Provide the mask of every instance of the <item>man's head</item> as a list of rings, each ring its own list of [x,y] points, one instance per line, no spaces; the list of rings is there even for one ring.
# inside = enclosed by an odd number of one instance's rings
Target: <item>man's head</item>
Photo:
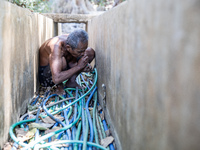
[[[73,56],[78,58],[79,57],[83,55],[88,45],[88,36],[87,32],[81,29],[77,30],[73,31],[75,32],[70,33],[66,41],[67,47],[67,49]]]

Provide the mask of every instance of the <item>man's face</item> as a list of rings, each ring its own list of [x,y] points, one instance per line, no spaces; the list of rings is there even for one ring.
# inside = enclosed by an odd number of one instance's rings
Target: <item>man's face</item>
[[[80,59],[84,54],[86,49],[87,49],[88,43],[88,42],[84,43],[79,43],[77,48],[73,49],[71,53],[71,55],[75,57]]]

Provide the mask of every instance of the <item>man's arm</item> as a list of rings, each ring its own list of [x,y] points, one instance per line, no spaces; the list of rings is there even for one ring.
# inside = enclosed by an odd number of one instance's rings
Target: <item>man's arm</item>
[[[85,56],[80,59],[77,65],[72,68],[68,70],[62,71],[62,67],[63,63],[61,51],[62,43],[60,42],[56,44],[52,50],[52,54],[50,56],[50,61],[49,59],[50,65],[50,66],[52,74],[52,79],[55,84],[58,84],[68,79],[74,75],[75,74],[79,72],[87,65],[88,61],[88,56]]]

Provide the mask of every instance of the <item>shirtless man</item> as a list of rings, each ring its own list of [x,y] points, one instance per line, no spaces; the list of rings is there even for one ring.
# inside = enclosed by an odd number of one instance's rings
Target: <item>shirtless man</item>
[[[41,85],[45,87],[57,85],[58,89],[58,94],[62,94],[64,93],[63,88],[63,81],[68,80],[65,86],[68,87],[80,87],[76,82],[75,80],[78,74],[83,71],[88,72],[92,71],[92,67],[89,63],[94,59],[95,55],[95,51],[91,48],[87,48],[88,46],[88,33],[83,30],[75,30],[75,31],[68,35],[63,35],[52,38],[48,40],[43,43],[39,50],[39,80]]]

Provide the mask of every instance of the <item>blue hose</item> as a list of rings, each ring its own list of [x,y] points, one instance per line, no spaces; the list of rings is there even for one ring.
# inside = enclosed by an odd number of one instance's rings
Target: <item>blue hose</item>
[[[81,73],[80,75],[83,81],[87,87],[89,89],[90,89],[88,85],[84,79]]]
[[[109,130],[108,129],[105,119],[103,120],[102,120],[104,128],[105,131]],[[115,150],[114,146],[112,143],[110,144],[109,145],[110,150]],[[99,112],[102,113],[102,112],[103,111]]]
[[[73,126],[72,131],[72,139],[75,140],[76,138],[76,128],[77,127]],[[74,110],[74,119],[76,119],[77,113],[77,103],[75,103]],[[78,97],[78,87],[76,87],[76,97],[75,97],[77,101]]]
[[[38,123],[39,121],[40,108],[39,107],[36,115],[36,121],[34,122]],[[39,130],[38,128],[35,134],[35,141],[39,136]]]
[[[11,150],[17,150],[19,145],[18,145],[16,141],[13,145],[13,146]]]
[[[82,132],[83,138],[85,135],[85,125],[86,127],[85,119],[85,115],[84,114],[86,113],[84,113],[85,99],[84,98],[80,101],[82,101],[82,125],[83,129],[82,127]],[[82,92],[79,93],[82,95]]]
[[[37,102],[40,96],[38,95],[35,99],[31,104],[31,106],[35,105]]]
[[[93,142],[94,134],[93,128],[93,124],[90,113],[88,107],[89,107],[89,103],[93,95],[97,89],[97,87],[95,87],[93,91],[91,93],[87,101],[86,106],[86,110],[88,118],[90,130],[90,137],[89,141],[92,142]],[[93,149],[91,148],[93,147],[89,146],[89,150]]]
[[[67,116],[67,112],[66,109],[64,110],[64,117],[66,122],[66,125],[69,125],[69,121]],[[69,138],[69,140],[71,140],[71,132],[70,129],[67,130],[68,138]],[[72,149],[71,143],[69,147],[70,150]],[[63,106],[65,106],[64,102],[63,102]],[[68,109],[69,110],[69,109]],[[69,112],[69,111],[68,112]]]
[[[64,140],[69,140],[69,136],[67,131],[69,130],[69,129],[65,131],[64,130],[63,139]],[[65,108],[61,114],[61,117],[62,115],[65,119],[66,122],[68,119],[66,111],[66,110]],[[65,150],[69,150],[69,148],[67,147],[62,147],[61,149]],[[64,103],[65,102],[62,102],[61,107],[63,107]]]
[[[78,149],[81,150],[82,150],[82,144],[79,144]],[[82,133],[80,140],[83,141],[83,135]]]
[[[94,83],[90,89],[90,85],[93,83],[89,78],[86,82],[81,74],[79,77],[79,84],[85,83],[86,87],[83,91],[83,95],[80,90],[76,89],[72,88],[68,88],[69,91],[70,89],[73,94],[75,94],[75,89],[76,91],[76,97],[73,102],[69,104],[67,101],[60,102],[61,106],[61,108],[57,101],[57,104],[51,104],[50,109],[46,106],[45,106],[47,102],[50,98],[54,96],[58,98],[58,94],[53,94],[49,96],[47,96],[48,92],[44,94],[47,95],[43,99],[41,103],[41,107],[42,106],[44,111],[48,115],[42,115],[41,113],[40,117],[44,118],[44,117],[48,116],[56,122],[52,128],[60,124],[64,127],[50,133],[45,134],[41,131],[41,137],[37,137],[37,132],[35,136],[35,141],[30,142],[29,144],[23,143],[17,140],[12,132],[15,127],[19,124],[20,125],[24,123],[28,124],[27,123],[35,120],[37,123],[40,110],[40,108],[39,108],[35,119],[30,119],[25,121],[21,121],[11,126],[10,131],[11,137],[14,141],[18,141],[16,143],[23,146],[24,147],[23,149],[33,148],[35,149],[45,147],[50,150],[51,149],[59,149],[56,145],[51,145],[54,143],[45,144],[44,140],[48,139],[48,141],[52,141],[50,137],[55,136],[60,139],[62,139],[63,144],[71,145],[72,147],[72,144],[77,145],[77,148],[75,145],[75,149],[79,148],[80,149],[86,149],[87,147],[91,150],[93,145],[94,147],[92,148],[99,149],[105,149],[102,147],[97,143],[92,143],[94,140],[94,133],[93,124],[89,109],[89,105],[94,93],[97,89],[96,85],[97,77],[97,72],[94,76]],[[62,117],[63,115],[66,121],[62,121],[54,116],[54,115],[60,112]],[[72,112],[72,108],[71,110],[73,104],[75,104],[74,107],[74,115],[73,115],[71,120],[69,122],[69,118]],[[77,129],[75,125],[79,120],[81,116],[81,120],[79,123],[77,132],[73,132]],[[68,150],[70,146],[62,146],[60,149],[65,150]],[[86,105],[84,99],[87,94],[89,97],[87,100]],[[53,111],[52,107],[57,105],[59,108]],[[36,99],[40,97],[36,97],[36,98],[32,104],[36,104],[37,103]],[[87,139],[88,134],[88,130],[90,127],[90,133],[88,138]],[[106,131],[108,129],[103,124],[104,128]],[[82,132],[81,137],[79,138],[81,130],[82,130]],[[70,140],[70,133],[73,135]],[[88,89],[88,90],[84,95],[85,89],[86,91],[88,87]],[[80,76],[82,78],[83,82],[80,80]],[[58,140],[55,144],[60,143]],[[70,127],[72,130],[72,134],[70,131]],[[80,96],[77,95],[79,95],[78,91],[80,91]],[[85,132],[86,128],[85,126],[87,126],[87,132],[86,130]],[[69,94],[71,97],[72,93]],[[68,115],[69,109],[70,113]],[[103,120],[102,123],[105,124]],[[59,96],[60,97],[63,99],[63,97]],[[81,128],[81,123],[82,125],[82,129]],[[78,110],[77,112],[77,108],[78,106]],[[95,71],[96,73],[96,68]],[[78,117],[77,115],[78,112]],[[82,112],[82,117],[81,115]],[[75,133],[76,135],[73,134]]]
[[[51,95],[47,98],[46,99],[43,104],[43,108],[44,110],[50,118],[54,120],[60,124],[64,127],[65,127],[65,124],[63,122],[56,118],[50,113],[48,111],[45,105],[46,103],[49,99],[50,98],[55,96],[59,96],[57,94],[53,94]]]

